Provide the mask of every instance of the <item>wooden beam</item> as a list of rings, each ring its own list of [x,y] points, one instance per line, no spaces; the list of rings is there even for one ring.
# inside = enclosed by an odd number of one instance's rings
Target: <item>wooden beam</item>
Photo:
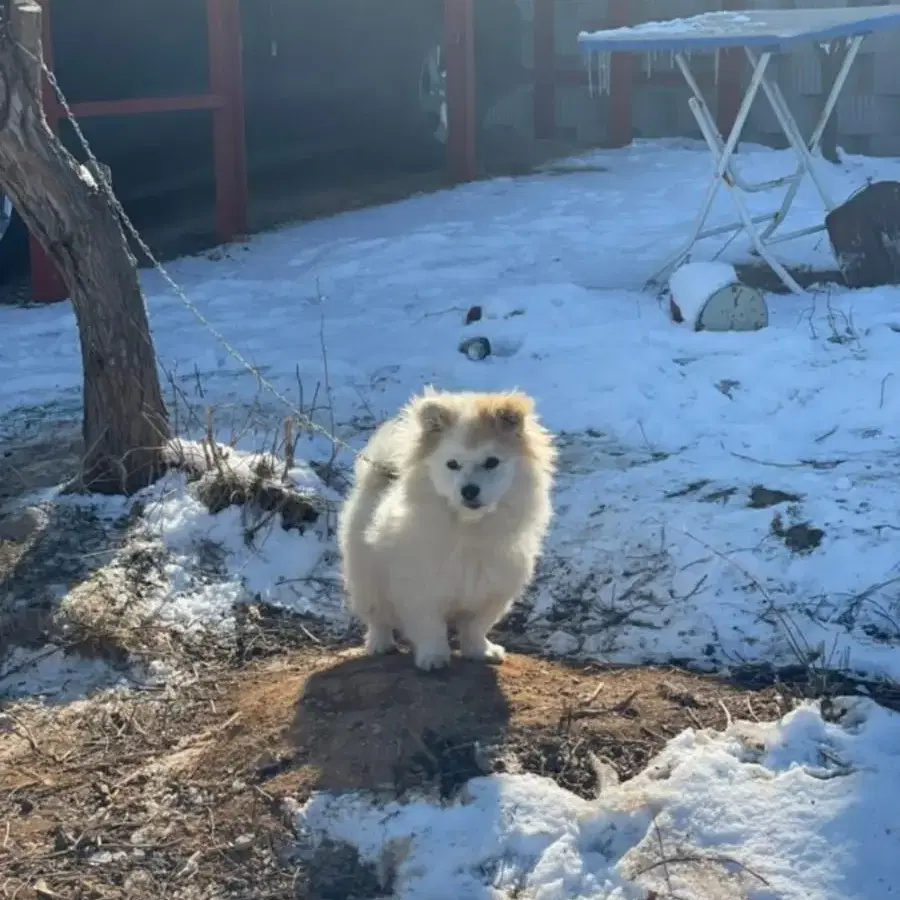
[[[556,93],[555,12],[556,0],[534,0],[534,10],[532,36],[533,46],[533,92],[532,96],[534,137],[538,139],[553,139],[556,131]]]
[[[631,143],[633,136],[633,93],[634,59],[633,54],[616,53],[611,55],[610,66],[610,88],[607,144],[612,147],[624,147]],[[619,28],[631,24],[632,13],[629,0],[609,0],[609,16],[606,28]]]
[[[212,97],[225,101],[213,108],[213,141],[216,190],[216,235],[221,242],[228,242],[248,231],[248,201],[244,123],[243,76],[239,0],[207,0],[207,15],[210,87]]]
[[[718,63],[718,82],[716,86],[716,111],[717,127],[722,136],[727,136],[734,124],[743,97],[743,77],[745,58],[741,47],[720,51]],[[744,0],[721,0],[721,10],[743,10],[746,5]]]
[[[77,119],[88,118],[143,115],[148,114],[208,110],[212,111],[222,109],[228,102],[227,97],[211,94],[178,97],[148,98],[137,98],[120,100],[92,101],[71,104],[72,113]],[[61,118],[65,116],[65,112],[60,108],[56,114]]]
[[[444,44],[446,59],[446,96],[448,119],[447,151],[450,177],[455,182],[473,181],[477,176],[476,72],[474,47],[475,33],[473,0],[444,0]]]

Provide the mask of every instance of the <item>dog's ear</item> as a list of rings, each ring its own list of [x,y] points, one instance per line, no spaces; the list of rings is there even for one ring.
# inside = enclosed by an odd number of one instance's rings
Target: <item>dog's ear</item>
[[[439,398],[433,395],[426,395],[414,403],[413,410],[415,417],[424,433],[428,435],[439,435],[451,427],[456,419],[456,413]]]
[[[534,414],[534,402],[530,396],[517,392],[492,396],[481,410],[482,414],[488,417],[501,432],[513,434],[520,434],[524,432],[526,422]]]

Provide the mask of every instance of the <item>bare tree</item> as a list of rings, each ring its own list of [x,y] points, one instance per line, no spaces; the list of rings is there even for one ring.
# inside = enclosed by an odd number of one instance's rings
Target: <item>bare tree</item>
[[[0,0],[0,181],[27,226],[59,270],[70,292],[80,336],[84,378],[84,423],[85,460],[77,484],[89,491],[108,494],[131,493],[151,483],[164,470],[161,448],[170,433],[146,311],[138,279],[136,264],[105,183],[106,174],[80,166],[48,127],[42,106],[41,9],[33,0]]]

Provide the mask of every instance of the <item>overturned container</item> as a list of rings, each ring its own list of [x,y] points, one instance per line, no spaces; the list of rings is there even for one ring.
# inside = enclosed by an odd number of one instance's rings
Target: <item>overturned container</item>
[[[741,282],[734,267],[724,262],[695,262],[683,265],[674,272],[669,281],[670,301],[670,315],[674,322],[686,324],[695,331],[755,331],[768,326],[768,308],[761,292]]]

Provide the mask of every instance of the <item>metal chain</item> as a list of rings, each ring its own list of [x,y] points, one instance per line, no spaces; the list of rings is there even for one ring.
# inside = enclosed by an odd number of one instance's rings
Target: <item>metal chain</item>
[[[151,264],[174,294],[203,326],[212,334],[234,360],[255,377],[257,381],[290,410],[304,427],[327,438],[332,444],[351,453],[355,457],[360,454],[353,447],[315,422],[300,410],[230,343],[189,298],[184,290],[169,274],[144,240],[124,209],[109,181],[104,175],[104,167],[95,156],[60,87],[53,72],[29,50],[17,42],[20,49],[39,64],[71,126],[92,168],[92,173],[111,204],[121,223]]]

